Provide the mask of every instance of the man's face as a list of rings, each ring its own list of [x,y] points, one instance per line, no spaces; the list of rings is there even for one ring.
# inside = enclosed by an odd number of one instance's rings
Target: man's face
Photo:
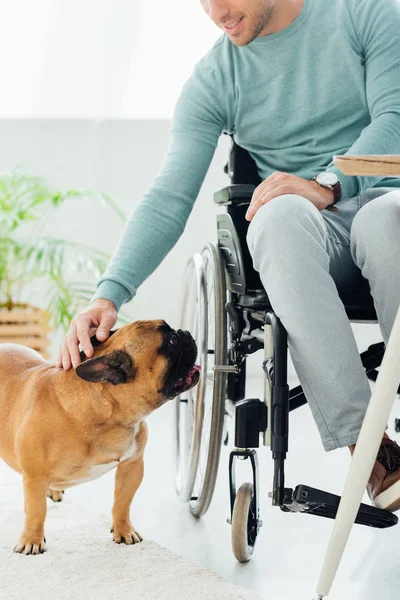
[[[248,44],[265,31],[272,17],[275,5],[277,0],[200,0],[203,8],[213,22],[225,32],[233,43],[238,46],[243,46]]]

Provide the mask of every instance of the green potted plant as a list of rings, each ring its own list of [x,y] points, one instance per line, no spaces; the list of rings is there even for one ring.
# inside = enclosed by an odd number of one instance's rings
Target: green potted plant
[[[68,200],[87,198],[108,207],[124,222],[125,216],[109,195],[92,190],[53,191],[42,178],[24,174],[19,167],[8,172],[0,173],[0,342],[10,342],[22,343],[39,351],[44,357],[48,358],[48,331],[60,329],[66,331],[73,317],[88,304],[95,290],[95,281],[104,270],[109,259],[108,254],[85,244],[44,235],[43,231],[61,206]],[[31,292],[40,285],[43,306],[35,306],[26,300],[35,295]],[[129,318],[122,316],[120,322],[127,322]]]

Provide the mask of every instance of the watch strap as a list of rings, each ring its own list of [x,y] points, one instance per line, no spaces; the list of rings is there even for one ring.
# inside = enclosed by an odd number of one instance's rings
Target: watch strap
[[[326,209],[332,212],[338,212],[339,208],[334,205],[341,199],[342,194],[342,190],[340,181],[337,181],[337,183],[333,185],[324,185],[319,182],[318,183],[317,176],[316,176],[312,179],[315,181],[322,187],[324,187],[333,191],[334,199],[333,204],[327,206]]]

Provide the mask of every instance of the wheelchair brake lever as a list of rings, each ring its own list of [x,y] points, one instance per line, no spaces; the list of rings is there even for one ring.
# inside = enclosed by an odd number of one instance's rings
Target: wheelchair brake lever
[[[246,325],[246,323],[242,315],[238,310],[234,302],[230,301],[225,304],[225,308],[229,315],[231,319],[231,324],[233,333],[235,337],[240,337]]]

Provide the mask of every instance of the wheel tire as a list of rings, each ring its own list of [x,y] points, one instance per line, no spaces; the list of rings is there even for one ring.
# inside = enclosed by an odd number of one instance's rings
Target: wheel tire
[[[212,410],[210,430],[208,440],[208,448],[205,462],[204,475],[202,471],[202,448],[200,448],[196,477],[189,505],[190,511],[194,516],[199,517],[205,514],[211,502],[215,487],[218,471],[222,443],[225,409],[227,374],[221,371],[213,372],[212,401]],[[214,289],[214,336],[211,342],[208,327],[209,305],[207,305],[207,348],[214,347],[214,364],[220,365],[227,364],[228,359],[227,346],[227,315],[225,307],[227,296],[225,270],[225,265],[219,248],[216,243],[209,243],[203,250],[201,254],[204,262],[205,276],[205,285],[207,289],[207,265],[210,265]],[[199,484],[200,477],[204,478]],[[208,299],[208,289],[206,293]]]
[[[205,514],[210,504],[215,486],[219,463],[224,421],[226,389],[226,372],[213,372],[211,385],[208,371],[211,361],[210,356],[214,355],[214,364],[222,365],[227,363],[227,330],[225,266],[218,247],[214,242],[204,247],[201,254],[195,254],[187,264],[184,280],[185,284],[183,292],[181,308],[181,329],[189,329],[196,341],[199,351],[197,362],[201,364],[200,379],[196,387],[186,393],[186,397],[178,396],[175,400],[175,421],[174,440],[176,461],[175,478],[175,486],[178,494],[183,502],[189,502],[190,511],[194,516],[199,517]],[[210,311],[210,295],[211,291],[214,312]],[[210,314],[213,328],[210,330]],[[208,276],[211,280],[212,286],[207,280]],[[205,417],[209,418],[205,426]],[[207,415],[206,405],[209,409]]]
[[[202,416],[197,409],[201,409],[198,399],[198,385],[183,394],[176,397],[174,401],[175,407],[175,419],[173,437],[173,442],[175,450],[175,488],[182,502],[189,502],[196,475],[201,437],[201,424]],[[204,351],[205,340],[199,340],[198,330],[199,324],[204,317],[204,307],[206,299],[203,292],[203,283],[204,277],[203,260],[200,254],[196,253],[187,263],[183,280],[184,286],[181,301],[180,329],[189,329],[196,340],[200,356]],[[204,374],[200,371],[200,381],[204,378]]]
[[[243,483],[240,487],[236,495],[232,518],[232,548],[235,558],[241,563],[249,561],[253,553],[258,530],[257,519],[254,509],[254,504],[253,483]]]

